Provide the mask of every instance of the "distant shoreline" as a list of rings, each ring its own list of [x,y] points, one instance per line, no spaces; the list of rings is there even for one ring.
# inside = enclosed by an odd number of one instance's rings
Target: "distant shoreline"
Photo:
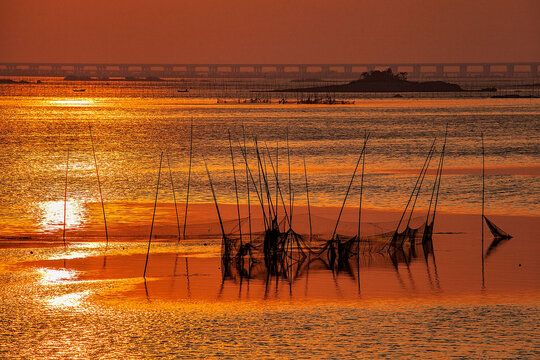
[[[379,82],[375,81],[369,81],[357,80],[346,84],[321,86],[303,88],[279,89],[272,90],[269,92],[323,92],[330,93],[337,92],[350,93],[381,92],[383,93],[388,92],[463,92],[468,90],[462,89],[460,85],[440,81],[416,82],[404,80],[394,81],[383,81]]]

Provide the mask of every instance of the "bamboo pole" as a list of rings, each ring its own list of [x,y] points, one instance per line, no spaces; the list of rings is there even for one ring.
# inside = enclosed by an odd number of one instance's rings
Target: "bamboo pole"
[[[236,199],[237,207],[238,224],[239,228],[240,243],[242,247],[242,239],[241,220],[239,202],[238,189],[236,177],[235,166],[234,156],[233,151],[230,130],[228,130],[228,135],[230,150],[231,159],[233,172],[234,183]]]
[[[188,210],[189,198],[190,184],[191,172],[192,164],[192,160],[193,138],[193,123],[191,120],[190,127],[190,141],[189,162],[188,178],[187,185],[186,200],[184,217],[183,232],[183,238],[185,241],[186,237],[186,233],[187,219]]]
[[[152,236],[154,223],[158,197],[159,187],[160,177],[162,164],[163,156],[163,152],[161,152],[160,159],[160,163],[159,167],[157,184],[156,189],[155,203],[154,205],[153,214],[150,232],[147,251],[145,265],[143,274],[143,278],[146,278],[147,264],[148,264],[149,254],[151,244],[151,240]]]
[[[485,157],[484,142],[484,138],[483,133],[481,133],[482,151],[482,208],[481,213],[482,211],[481,218],[481,251],[482,273],[482,287],[486,286],[485,285],[484,261],[484,218],[485,196]]]
[[[404,218],[411,201],[414,195],[416,189],[420,180],[422,172],[423,172],[425,167],[428,162],[429,157],[433,150],[435,144],[436,138],[435,138],[432,143],[429,151],[421,170],[421,172],[417,179],[407,203],[405,208],[401,216],[393,236],[393,239],[398,232],[402,222]]]
[[[258,146],[258,142],[256,138],[255,139],[255,147],[260,173],[262,176],[262,181],[260,185],[261,187],[261,196],[264,198],[262,191],[262,186],[264,181],[265,190],[268,203],[269,215],[268,213],[269,219],[269,224],[271,223],[270,219],[274,218],[273,213],[272,215],[272,211],[273,209],[275,214],[275,212],[274,207],[272,203],[272,197],[270,193],[269,188],[267,176],[264,166],[261,159],[261,155]]]
[[[422,185],[430,165],[430,163],[432,159],[435,152],[435,148],[433,148],[431,152],[428,156],[428,160],[427,164],[421,173],[420,181],[417,188],[416,187],[416,192],[409,216],[406,227],[409,227],[411,221],[415,206],[421,190]]]
[[[279,205],[278,207],[279,202],[278,193],[279,165],[279,142],[280,141],[276,140],[276,199],[275,201],[276,207],[275,213],[276,217],[277,220],[278,216],[278,211]]]
[[[357,237],[358,241],[360,240],[361,224],[362,207],[363,187],[364,178],[365,162],[366,151],[363,152],[362,167],[361,173],[360,190],[359,208],[358,223],[358,233]],[[367,138],[367,133],[365,130],[364,138]]]
[[[289,224],[289,227],[292,227],[288,213],[287,208],[284,202],[283,194],[281,190],[281,188],[279,184],[278,174],[275,167],[274,166],[271,157],[269,157],[270,164],[276,180],[277,191],[278,191],[281,201],[283,209],[285,214],[285,218]],[[265,142],[265,146],[268,153],[269,153],[268,145]],[[277,211],[278,205],[276,202],[276,213],[277,215]]]
[[[289,211],[290,223],[292,227],[292,217],[293,213],[292,204],[292,196],[291,175],[290,157],[289,138],[289,130],[287,126],[286,138],[287,152],[288,163],[288,167],[289,197]]]
[[[305,156],[304,156],[303,160],[304,166],[305,180],[306,192],[308,208],[309,227],[310,235],[310,243],[312,240],[312,223],[310,207],[309,191],[308,186],[308,181],[306,165]]]
[[[262,185],[261,172],[261,164],[259,160],[258,150],[257,148],[256,141],[256,137],[255,139],[255,148],[257,156],[257,162],[258,178],[258,182],[260,194],[261,198],[260,196],[261,205],[264,212],[264,198]],[[271,218],[271,214],[268,214],[268,222],[270,228]]]
[[[89,123],[89,128],[92,146],[94,160],[96,173],[97,177],[98,185],[100,196],[103,214],[106,238],[106,242],[108,245],[108,231],[107,226],[106,215],[105,211],[101,185],[99,175],[98,167],[94,144],[91,125]]]
[[[240,145],[242,155],[243,155],[244,160],[246,168],[252,183],[254,187],[255,192],[259,201],[261,208],[265,227],[267,226],[268,222],[265,209],[264,208],[264,204],[262,196],[260,193],[252,173],[249,167],[247,157],[247,148],[242,149]]]
[[[248,209],[248,214],[249,232],[250,244],[252,240],[252,231],[251,218],[250,199],[250,195],[249,174],[249,170],[246,162],[245,161],[246,177],[247,201]],[[244,152],[246,152],[247,154],[246,141],[245,130],[243,124],[242,127],[244,147]]]
[[[66,242],[65,238],[66,232],[66,222],[67,202],[67,194],[68,178],[69,158],[70,152],[69,147],[68,145],[67,154],[66,166],[65,179],[65,188],[64,199],[64,203],[63,232],[63,240],[64,246],[66,246]]]
[[[265,182],[267,193],[268,199],[269,197],[268,204],[268,209],[269,213],[272,213],[273,206],[273,202],[271,200],[270,185],[270,181]],[[263,159],[262,157],[263,165],[263,175],[264,173],[267,179],[268,179],[268,174],[266,160],[264,153],[262,153]],[[274,211],[274,218],[277,222],[277,217],[275,214],[275,209]],[[268,157],[270,157],[270,155],[268,152]]]
[[[208,177],[209,183],[213,197],[213,198],[217,213],[220,224],[221,229],[223,238],[224,239],[226,238],[226,234],[224,229],[222,220],[217,200],[214,189],[213,184],[208,167],[206,161],[206,160],[203,155],[203,159],[205,167]]]
[[[366,145],[369,138],[369,136],[367,136],[364,141],[363,147],[360,155],[358,159],[349,184],[338,216],[334,230],[332,235],[331,240],[335,240],[335,236],[337,231],[341,216],[346,203],[347,198],[351,187],[358,167],[361,159],[365,151]]]
[[[166,154],[168,166],[171,184],[175,209],[176,215],[178,234],[178,242],[180,242],[181,236],[179,217],[175,192],[174,183],[172,173],[168,150]]]
[[[431,223],[433,225],[435,218],[438,201],[438,199],[443,168],[445,154],[445,150],[447,139],[448,127],[448,123],[446,126],[444,141],[439,162],[437,175],[435,181],[433,190],[435,190],[435,183],[437,188],[435,195],[435,201],[433,207],[433,213]],[[426,222],[426,226],[429,223],[428,219],[431,208],[433,196],[433,191],[432,193],[432,198],[430,201]]]

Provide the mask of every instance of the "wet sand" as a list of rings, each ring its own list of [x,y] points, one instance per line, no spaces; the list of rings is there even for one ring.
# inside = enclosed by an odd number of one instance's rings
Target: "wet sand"
[[[6,330],[6,341],[0,342],[0,353],[12,358],[59,357],[147,358],[156,356],[181,358],[222,357],[295,358],[305,356],[327,358],[452,358],[537,358],[540,285],[538,217],[496,216],[491,219],[514,236],[486,256],[482,281],[480,215],[442,213],[437,216],[432,253],[403,254],[393,259],[386,254],[366,254],[350,261],[350,267],[330,269],[315,259],[292,278],[267,278],[256,263],[249,279],[233,271],[224,278],[220,237],[190,238],[177,244],[175,222],[170,222],[156,229],[157,238],[152,241],[146,281],[142,276],[147,245],[140,231],[135,237],[113,238],[108,247],[98,235],[84,242],[70,237],[65,249],[57,235],[56,243],[32,247],[32,241],[4,242],[0,252],[4,260],[0,270],[2,292],[1,323]],[[400,212],[365,210],[363,219],[381,224],[394,224]],[[193,206],[193,221],[211,221],[215,216],[210,205]],[[313,212],[322,219],[332,219],[339,209],[315,208]],[[355,209],[347,209],[343,221],[352,223],[357,216]],[[220,207],[228,217],[232,217],[234,205]],[[486,228],[484,256],[492,239]]]
[[[20,257],[3,265],[13,271],[67,271],[75,275],[68,281],[116,281],[123,290],[122,280],[129,282],[132,287],[127,291],[121,290],[113,297],[175,301],[191,299],[209,301],[248,299],[253,300],[276,299],[289,300],[297,298],[327,300],[380,298],[390,300],[421,297],[444,299],[474,296],[479,302],[486,294],[519,301],[534,301],[538,299],[540,271],[536,256],[540,246],[535,240],[540,230],[538,218],[522,216],[494,216],[489,218],[514,237],[488,250],[493,239],[486,226],[484,238],[484,283],[482,287],[481,239],[480,216],[468,214],[437,214],[433,240],[433,254],[424,254],[419,250],[412,254],[405,252],[401,258],[393,259],[386,253],[366,253],[350,261],[350,269],[330,269],[316,258],[310,260],[293,279],[264,278],[262,259],[254,261],[252,275],[246,278],[239,275],[224,279],[221,258],[221,239],[218,233],[200,237],[189,233],[204,227],[192,224],[188,229],[189,239],[178,242],[175,220],[170,207],[166,207],[169,217],[158,218],[151,247],[146,285],[142,277],[147,243],[148,224],[125,227],[125,231],[133,236],[113,237],[110,245],[106,246],[100,237],[91,238],[92,242],[78,242],[83,237],[75,231],[75,239],[68,235],[68,244],[65,249],[60,241],[32,247],[36,242],[21,240],[17,243],[8,240],[2,242],[2,248],[24,250]],[[394,211],[365,210],[362,215],[364,231],[374,231],[372,225],[377,223],[377,228],[386,231],[394,228],[401,213]],[[215,209],[212,204],[192,206],[189,219],[195,224],[204,224],[209,228],[215,225]],[[312,229],[324,228],[333,223],[339,208],[311,208],[313,220],[320,220]],[[355,208],[347,208],[342,215],[342,224],[353,224],[358,215]],[[235,205],[224,205],[220,207],[226,221],[234,223]],[[306,220],[305,208],[299,207],[294,209],[297,219]],[[307,238],[308,225],[298,221],[297,230]]]

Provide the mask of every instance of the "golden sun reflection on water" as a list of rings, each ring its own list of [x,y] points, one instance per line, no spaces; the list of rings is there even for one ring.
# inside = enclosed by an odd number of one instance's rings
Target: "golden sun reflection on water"
[[[88,252],[74,251],[76,252],[72,252],[65,254],[50,257],[49,260],[65,260],[76,259],[85,258],[96,254],[94,253]]]
[[[107,245],[97,242],[90,242],[86,243],[71,243],[68,247],[64,249],[64,252],[54,254],[54,255],[48,258],[48,260],[63,260],[80,259],[99,255],[103,249],[107,250]]]
[[[51,231],[60,230],[63,228],[64,220],[64,201],[49,201],[39,203],[38,206],[40,216],[39,223],[39,227],[46,231]],[[66,228],[72,228],[80,226],[84,221],[87,216],[86,210],[82,203],[74,200],[68,200],[65,207],[66,211]]]
[[[45,285],[50,284],[58,284],[63,283],[74,280],[77,276],[77,272],[73,270],[61,269],[39,268],[38,272],[41,276],[41,284]]]
[[[94,106],[95,104],[94,99],[90,98],[86,98],[74,99],[64,98],[66,99],[60,99],[52,100],[48,101],[48,104],[52,105],[61,106],[71,106],[75,107],[86,106]]]
[[[41,285],[45,286],[50,285],[64,285],[72,282],[77,279],[79,273],[75,270],[43,268],[39,268],[37,271],[40,275],[41,279],[40,280]],[[91,292],[87,290],[70,293],[64,293],[60,290],[55,292],[59,293],[59,295],[44,299],[44,302],[48,305],[57,308],[76,307],[81,305],[85,299],[89,296]]]
[[[98,249],[104,247],[103,243],[97,243],[99,242],[93,243],[93,242],[91,243],[76,243],[71,245],[72,248],[79,249]]]
[[[85,291],[67,294],[51,298],[47,300],[47,304],[53,307],[61,308],[70,307],[75,307],[80,306],[85,298],[89,296],[90,292],[89,290],[85,290]]]

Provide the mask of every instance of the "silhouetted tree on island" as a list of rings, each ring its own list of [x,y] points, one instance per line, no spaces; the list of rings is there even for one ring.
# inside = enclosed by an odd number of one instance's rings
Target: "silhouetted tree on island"
[[[377,70],[373,70],[368,72],[363,72],[361,75],[361,80],[370,81],[394,81],[392,80],[407,81],[407,72],[401,72],[397,74],[393,74],[391,67],[386,69],[387,70],[381,71]]]

